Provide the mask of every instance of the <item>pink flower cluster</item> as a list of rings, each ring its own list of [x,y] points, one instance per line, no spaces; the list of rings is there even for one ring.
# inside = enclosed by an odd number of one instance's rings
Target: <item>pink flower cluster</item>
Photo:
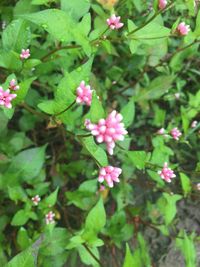
[[[19,90],[20,87],[19,86],[17,83],[18,82],[14,79],[12,79],[9,84],[9,89],[11,90],[15,90],[13,91]]]
[[[55,215],[56,214],[51,211],[49,212],[45,215],[45,220],[47,225],[50,224],[51,224],[55,223],[54,219]]]
[[[110,29],[115,30],[113,29],[118,29],[122,27],[123,27],[124,24],[120,22],[120,18],[121,19],[119,15],[117,18],[115,14],[113,14],[108,20],[107,18],[107,23],[110,28]]]
[[[12,109],[12,106],[11,101],[15,98],[16,98],[17,95],[15,94],[11,94],[9,89],[8,88],[5,92],[1,86],[0,88],[0,106],[3,106],[10,109],[11,107]]]
[[[85,105],[89,106],[91,105],[92,97],[92,91],[90,86],[88,85],[86,86],[84,81],[82,81],[76,91],[77,95],[76,102],[80,104],[87,104]]]
[[[126,135],[127,131],[125,130],[124,125],[122,122],[123,116],[115,110],[110,113],[106,119],[100,119],[97,125],[90,122],[90,120],[86,120],[85,123],[86,128],[91,131],[92,135],[96,137],[97,142],[100,143],[105,142],[107,147],[107,150],[110,155],[113,155],[113,150],[115,146],[115,142],[118,141],[123,141],[124,139],[124,135]]]
[[[177,29],[178,33],[183,36],[187,35],[188,34],[190,30],[190,26],[185,24],[185,22],[181,22],[178,26]]]
[[[20,56],[21,61],[22,60],[27,59],[30,57],[30,50],[28,49],[22,49]]]
[[[167,0],[159,0],[159,7],[160,9],[164,9],[167,5]]]
[[[114,186],[114,182],[120,182],[119,178],[118,178],[119,176],[122,172],[123,171],[119,168],[111,166],[105,166],[107,167],[102,167],[100,170],[99,174],[98,181],[101,183],[105,181],[107,182],[108,186],[112,188]]]
[[[177,127],[176,127],[172,129],[169,134],[171,135],[173,139],[178,140],[179,140],[179,137],[183,135],[182,134],[178,129]],[[169,136],[165,129],[163,128],[159,129],[157,132],[157,134],[162,135],[165,137],[168,137]]]
[[[39,196],[39,195],[34,196],[36,197],[32,197],[32,201],[35,206],[37,206],[41,199]]]
[[[173,138],[173,139],[178,140],[179,140],[179,137],[183,135],[182,134],[178,129],[176,126],[175,128],[173,128],[170,132],[170,133]]]
[[[158,171],[158,173],[162,179],[169,183],[171,182],[171,179],[176,177],[176,175],[175,175],[173,170],[172,170],[168,167],[168,163],[166,162],[165,162],[162,170],[160,171]]]

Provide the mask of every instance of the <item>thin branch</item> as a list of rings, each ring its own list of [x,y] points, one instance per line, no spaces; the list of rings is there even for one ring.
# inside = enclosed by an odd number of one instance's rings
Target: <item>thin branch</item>
[[[60,112],[57,113],[53,115],[54,117],[58,116],[62,114],[71,108],[76,102],[77,101],[73,101],[69,106]]]

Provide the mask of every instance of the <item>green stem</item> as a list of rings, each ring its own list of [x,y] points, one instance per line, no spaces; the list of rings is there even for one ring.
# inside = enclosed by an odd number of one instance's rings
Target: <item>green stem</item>
[[[128,33],[127,36],[128,36],[140,30],[150,23],[152,21],[160,14],[164,12],[170,8],[174,5],[174,3],[170,3],[165,9],[157,11],[156,13],[143,24],[137,28]]]
[[[60,112],[53,115],[55,117],[62,114],[71,108],[76,102],[77,101],[73,101],[69,106]]]

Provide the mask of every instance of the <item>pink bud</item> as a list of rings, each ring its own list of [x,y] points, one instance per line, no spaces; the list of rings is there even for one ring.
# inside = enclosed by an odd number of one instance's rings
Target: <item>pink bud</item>
[[[167,5],[167,0],[159,0],[159,7],[160,9],[164,9]]]
[[[76,91],[77,95],[76,102],[80,104],[85,104],[89,106],[91,105],[92,97],[92,91],[90,86],[88,85],[86,86],[84,81],[82,81]]]
[[[182,134],[178,129],[176,126],[175,128],[173,128],[170,132],[170,133],[173,138],[173,139],[178,140],[179,140],[179,137],[183,135]]]
[[[17,83],[18,82],[14,79],[12,79],[9,84],[9,89],[11,90],[15,90],[13,91],[19,90],[20,87],[19,86]]]
[[[35,206],[37,206],[41,199],[40,199],[39,195],[34,196],[36,197],[32,197],[32,201]]]
[[[182,22],[178,25],[177,30],[178,31],[180,35],[184,36],[188,34],[190,30],[190,26],[185,24],[185,22]]]
[[[55,215],[55,212],[54,214],[51,210],[49,213],[45,215],[45,218],[46,224],[51,224],[55,223],[54,219]]]
[[[30,50],[28,49],[22,49],[20,56],[21,60],[26,59],[28,59],[30,56]]]
[[[169,183],[171,182],[171,179],[176,177],[176,176],[173,171],[174,170],[172,170],[168,167],[168,163],[166,162],[165,162],[162,170],[160,171],[158,171],[158,173],[162,179]]]
[[[123,171],[119,168],[111,166],[105,166],[107,167],[102,167],[99,172],[98,182],[99,181],[101,183],[105,181],[106,181],[109,187],[113,187],[114,186],[114,182],[120,182],[119,178],[118,178],[119,176],[122,172]]]
[[[115,30],[113,29],[118,29],[122,27],[123,27],[124,24],[120,22],[120,16],[116,17],[116,16],[114,13],[108,20],[107,18],[107,23],[110,28],[110,29]]]

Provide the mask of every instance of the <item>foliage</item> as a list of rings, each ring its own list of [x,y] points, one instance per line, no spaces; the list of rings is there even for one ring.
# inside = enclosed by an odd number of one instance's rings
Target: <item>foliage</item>
[[[162,260],[170,247],[181,255],[187,267],[199,266],[200,262],[196,249],[199,239],[199,232],[192,225],[184,224],[187,219],[184,207],[193,207],[194,213],[199,203],[199,189],[200,158],[199,147],[200,111],[199,68],[200,20],[199,1],[188,1],[184,0],[168,1],[164,8],[160,7],[161,0],[148,1],[118,0],[1,0],[0,5],[1,22],[0,63],[0,77],[3,90],[10,89],[10,93],[15,94],[12,100],[0,91],[0,206],[0,265],[10,267],[113,266],[133,267],[168,266]],[[87,97],[92,99],[90,104],[82,97],[77,101],[78,89],[80,95],[85,92],[79,91],[82,85],[87,92]],[[112,140],[115,146],[113,156],[110,147]],[[154,237],[158,239],[159,245],[154,245]],[[115,187],[108,181],[112,178]]]

